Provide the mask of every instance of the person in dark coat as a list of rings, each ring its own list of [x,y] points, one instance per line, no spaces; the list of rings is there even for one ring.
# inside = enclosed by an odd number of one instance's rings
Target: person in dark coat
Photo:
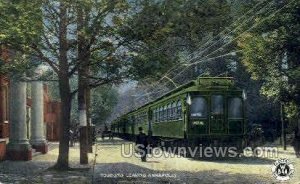
[[[147,135],[143,132],[143,128],[141,127],[139,127],[139,133],[136,139],[136,145],[143,145],[138,147],[140,148],[138,149],[143,150],[140,152],[141,156],[141,160],[142,162],[146,162],[147,148],[148,144]]]
[[[300,158],[300,134],[299,129],[300,128],[296,127],[294,133],[295,131],[295,136],[293,141],[293,145],[295,152],[297,158]]]
[[[69,146],[72,147],[74,146],[74,131],[70,130],[69,131],[69,138],[70,142]]]

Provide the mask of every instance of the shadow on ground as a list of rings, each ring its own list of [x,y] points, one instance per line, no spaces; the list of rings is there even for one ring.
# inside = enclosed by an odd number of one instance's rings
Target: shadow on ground
[[[0,182],[5,183],[18,183],[22,184],[40,183],[53,184],[51,183],[76,184],[94,183],[96,184],[101,183],[105,184],[126,183],[174,183],[176,184],[187,183],[195,184],[202,183],[267,183],[269,178],[264,178],[260,175],[238,174],[227,173],[216,170],[203,171],[199,172],[176,171],[172,170],[168,171],[158,171],[128,163],[114,163],[96,164],[94,169],[80,168],[74,169],[70,171],[55,171],[47,169],[54,163],[44,162],[16,162],[6,161],[0,163]]]
[[[107,184],[120,183],[176,183],[189,183],[193,184],[204,183],[262,183],[267,182],[269,178],[264,178],[260,175],[238,174],[227,173],[216,170],[203,171],[199,172],[175,171],[156,171],[132,164],[126,163],[111,163],[107,164],[97,164],[95,168],[94,175],[93,183],[103,183]],[[91,169],[91,175],[93,172]]]
[[[90,172],[90,168],[84,167],[75,168],[69,171],[56,171],[49,169],[53,166],[54,162],[30,161],[4,161],[0,163],[0,184],[5,183],[4,184],[8,183],[33,184],[41,184],[45,183],[49,184],[56,183],[62,183],[66,184],[70,183],[79,184],[91,183],[90,176],[91,176]],[[76,165],[75,163],[69,165]]]
[[[189,160],[198,161],[205,161],[218,163],[231,164],[245,164],[254,165],[252,164],[261,165],[270,165],[274,163],[274,159],[267,158],[253,157],[242,157],[230,158],[226,157],[228,158],[189,158]]]

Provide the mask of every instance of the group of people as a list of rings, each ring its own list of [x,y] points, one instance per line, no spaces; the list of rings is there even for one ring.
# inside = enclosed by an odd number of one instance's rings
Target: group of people
[[[108,128],[106,124],[105,124],[103,132],[101,128],[97,131],[97,133],[99,136],[100,134],[103,141],[105,137],[108,137],[109,139],[113,139],[113,134]]]

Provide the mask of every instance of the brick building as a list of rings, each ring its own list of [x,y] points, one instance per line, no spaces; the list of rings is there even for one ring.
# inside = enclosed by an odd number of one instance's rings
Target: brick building
[[[47,140],[53,141],[57,141],[58,139],[59,133],[58,124],[60,120],[60,102],[51,100],[48,92],[48,88],[47,85],[44,85],[44,117],[45,129],[45,133]],[[0,138],[8,138],[9,136],[9,80],[8,76],[0,75]],[[9,53],[6,49],[0,48],[0,62],[7,62],[9,57]],[[31,100],[30,96],[28,96],[27,101],[27,109],[29,115],[31,113],[29,113],[31,106]],[[28,122],[28,127],[30,123],[30,117],[27,118]],[[27,129],[30,130],[30,128]]]
[[[45,121],[46,133],[46,137],[48,141],[58,141],[59,137],[59,129],[60,115],[61,109],[60,102],[56,101],[49,101],[44,105],[47,107],[43,108],[47,110],[47,112],[45,112]]]

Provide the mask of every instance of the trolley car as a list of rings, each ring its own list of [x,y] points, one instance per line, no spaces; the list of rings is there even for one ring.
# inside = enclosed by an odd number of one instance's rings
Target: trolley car
[[[142,127],[144,131],[151,139],[156,144],[163,144],[182,145],[180,144],[196,145],[200,144],[205,145],[231,145],[241,147],[246,133],[245,102],[245,94],[242,90],[237,88],[234,84],[233,78],[223,77],[201,77],[177,88],[174,90],[151,102],[120,117],[111,123],[111,130],[115,135],[125,139],[134,139],[138,133],[138,127]]]

